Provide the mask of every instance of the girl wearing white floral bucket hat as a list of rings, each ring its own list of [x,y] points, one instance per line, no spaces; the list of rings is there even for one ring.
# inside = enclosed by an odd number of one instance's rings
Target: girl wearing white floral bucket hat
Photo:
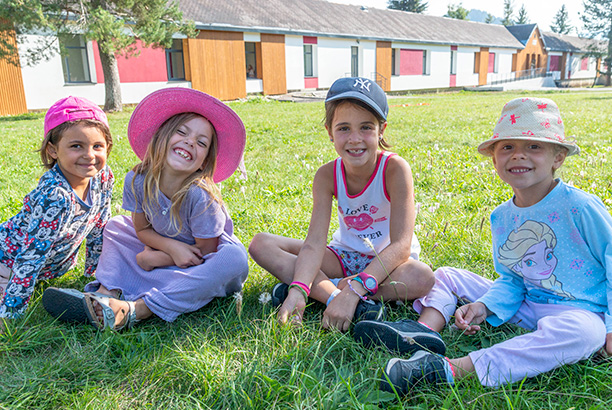
[[[420,314],[419,323],[440,332],[454,314],[456,326],[467,335],[475,334],[485,320],[495,327],[507,322],[516,324],[531,331],[487,348],[472,352],[463,357],[451,359],[431,351],[436,351],[425,343],[417,345],[419,350],[409,360],[395,358],[386,363],[380,389],[406,394],[417,384],[451,384],[464,377],[477,377],[483,385],[495,387],[519,381],[589,357],[598,350],[602,355],[612,354],[612,313],[609,303],[612,299],[612,217],[599,198],[554,178],[554,171],[560,167],[567,156],[580,152],[575,142],[566,138],[558,107],[551,100],[535,98],[518,98],[506,104],[496,125],[493,137],[479,145],[478,152],[492,157],[496,171],[502,180],[512,187],[515,196],[494,210],[491,215],[494,267],[499,278],[493,281],[463,269],[443,267],[436,271],[436,284],[427,296],[415,300],[414,307]],[[354,330],[355,334],[368,332],[370,343],[385,345],[400,352],[415,350],[408,335],[406,320],[398,322],[358,322]],[[458,297],[472,302],[456,308]]]

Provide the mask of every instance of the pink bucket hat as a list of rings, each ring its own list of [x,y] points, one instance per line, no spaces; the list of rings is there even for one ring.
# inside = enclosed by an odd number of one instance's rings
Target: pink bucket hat
[[[244,152],[246,141],[246,132],[242,121],[234,111],[217,99],[205,93],[193,89],[173,87],[157,90],[144,98],[135,109],[129,121],[128,130],[129,141],[133,150],[140,159],[144,158],[148,145],[155,133],[165,121],[177,114],[189,112],[197,113],[207,119],[214,127],[217,137],[218,147],[216,168],[213,177],[215,183],[221,182],[231,176],[239,166]]]
[[[79,97],[69,96],[58,101],[51,106],[45,115],[44,126],[44,135],[46,136],[49,131],[58,126],[66,122],[87,119],[100,121],[108,127],[108,122],[107,117],[103,110],[96,104],[84,98]]]
[[[487,156],[491,155],[489,149],[491,145],[500,140],[507,140],[511,139],[540,141],[560,145],[568,149],[568,156],[578,154],[580,150],[573,137],[566,138],[563,123],[558,106],[551,99],[537,98],[518,98],[512,100],[505,105],[494,129],[492,137],[478,146],[478,152]]]

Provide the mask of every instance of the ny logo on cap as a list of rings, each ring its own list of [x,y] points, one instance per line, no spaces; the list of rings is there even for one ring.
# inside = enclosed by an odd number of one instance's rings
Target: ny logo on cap
[[[364,87],[369,93],[370,91],[371,82],[369,80],[361,78],[356,78],[355,82],[353,85],[353,87],[361,86],[360,87],[363,91]]]

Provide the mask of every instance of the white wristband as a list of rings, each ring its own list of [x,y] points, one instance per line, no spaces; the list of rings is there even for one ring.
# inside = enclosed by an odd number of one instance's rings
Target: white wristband
[[[340,293],[341,293],[341,290],[339,289],[335,289],[337,290],[334,290],[328,299],[326,303],[327,307],[331,301]]]

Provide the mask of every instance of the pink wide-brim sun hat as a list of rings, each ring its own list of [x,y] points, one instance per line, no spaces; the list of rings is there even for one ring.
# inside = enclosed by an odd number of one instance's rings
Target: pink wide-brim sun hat
[[[147,147],[156,132],[165,121],[177,114],[191,112],[198,114],[207,119],[214,127],[217,138],[218,146],[215,171],[213,177],[215,183],[223,181],[231,176],[237,169],[242,159],[246,143],[246,133],[244,125],[239,116],[229,107],[214,97],[194,89],[174,87],[157,90],[145,97],[136,107],[130,119],[128,127],[128,136],[131,147],[137,156],[142,160],[146,153]]]
[[[578,154],[580,150],[573,137],[566,137],[563,121],[557,104],[552,100],[544,98],[525,97],[513,99],[504,106],[500,117],[495,126],[492,136],[478,146],[479,153],[486,156],[491,156],[490,147],[498,141],[503,140],[526,140],[551,143],[565,147],[568,151],[567,156]]]

